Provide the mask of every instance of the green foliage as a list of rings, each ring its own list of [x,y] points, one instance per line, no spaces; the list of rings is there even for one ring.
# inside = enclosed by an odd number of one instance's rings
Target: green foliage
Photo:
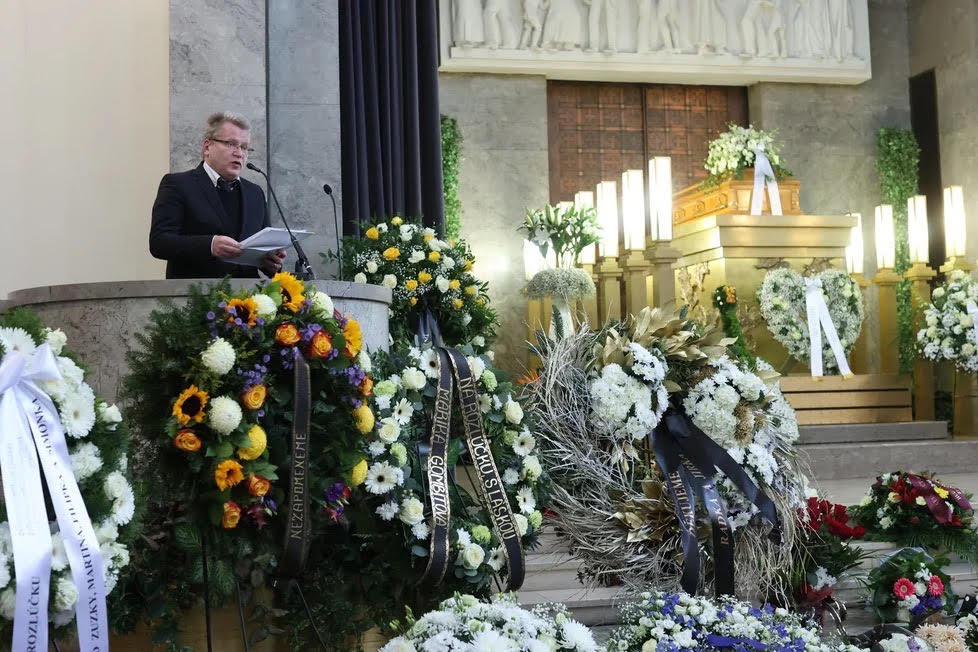
[[[558,266],[572,266],[585,248],[598,242],[601,237],[595,207],[578,207],[572,204],[546,205],[543,209],[527,209],[524,221],[517,229],[525,234],[526,239],[536,245],[544,258],[552,248]]]
[[[752,371],[756,371],[756,356],[751,352],[746,344],[742,327],[737,314],[737,299],[735,287],[725,285],[717,288],[713,294],[714,303],[719,310],[723,329],[727,336],[737,340],[730,348],[738,358],[747,364]]]
[[[445,115],[441,115],[441,137],[443,189],[445,220],[445,229],[444,238],[455,239],[460,236],[461,228],[460,222],[462,210],[459,195],[459,173],[462,156],[462,144],[463,138],[456,119]]]
[[[897,622],[899,615],[899,610],[894,592],[896,583],[903,578],[913,583],[920,581],[915,577],[916,573],[925,569],[933,576],[939,577],[945,589],[940,597],[941,609],[950,613],[954,606],[955,598],[951,588],[951,579],[943,570],[949,563],[948,557],[933,558],[921,549],[906,547],[888,557],[877,567],[870,572],[867,581],[867,586],[870,591],[871,605],[878,618],[886,623]],[[928,611],[921,606],[920,613],[911,613],[911,620],[924,616]]]
[[[876,166],[879,177],[882,202],[893,205],[894,227],[896,247],[895,271],[901,274],[910,268],[907,214],[907,199],[918,193],[918,168],[920,149],[911,131],[897,128],[881,128],[877,135],[877,147],[878,155]],[[900,365],[901,373],[911,373],[915,358],[914,341],[914,309],[909,281],[902,280],[897,287],[898,333]]]

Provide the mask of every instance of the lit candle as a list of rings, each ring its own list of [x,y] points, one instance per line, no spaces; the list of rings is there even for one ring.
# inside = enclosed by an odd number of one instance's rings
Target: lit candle
[[[929,250],[926,197],[922,195],[916,195],[908,199],[908,238],[910,250],[910,263],[915,264],[920,263],[927,264],[929,260]]]
[[[602,232],[599,248],[599,252],[602,257],[618,257],[618,218],[617,187],[615,181],[603,181],[597,185],[596,192],[598,219]]]
[[[895,265],[895,237],[892,210],[892,205],[884,205],[875,206],[875,234],[877,265],[879,269],[892,269]]]
[[[645,250],[645,228],[644,187],[641,169],[630,169],[622,173],[622,218],[624,227],[625,247],[630,250]]]

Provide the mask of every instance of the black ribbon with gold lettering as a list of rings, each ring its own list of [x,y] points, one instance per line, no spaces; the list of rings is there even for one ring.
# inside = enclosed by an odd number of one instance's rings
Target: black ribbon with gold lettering
[[[431,522],[431,538],[428,563],[420,582],[424,586],[431,587],[441,582],[448,568],[449,532],[451,511],[448,482],[447,451],[450,434],[453,386],[447,354],[443,348],[435,348],[439,361],[439,383],[437,389],[427,462],[427,474],[432,515]]]
[[[291,438],[290,477],[285,536],[283,550],[279,566],[280,575],[287,578],[297,578],[304,569],[308,552],[309,539],[308,496],[308,469],[311,396],[310,369],[302,353],[297,353],[294,362],[293,426]]]
[[[667,479],[667,485],[674,501],[676,515],[679,521],[684,558],[681,585],[686,593],[695,594],[698,585],[699,573],[699,546],[695,532],[695,505],[697,497],[706,507],[712,524],[715,586],[716,595],[734,594],[734,563],[732,531],[724,515],[724,506],[712,478],[719,469],[759,510],[762,517],[774,526],[769,536],[774,540],[780,540],[780,523],[774,503],[754,483],[739,464],[720,446],[699,429],[686,414],[673,408],[668,408],[652,434],[652,444],[656,459]]]

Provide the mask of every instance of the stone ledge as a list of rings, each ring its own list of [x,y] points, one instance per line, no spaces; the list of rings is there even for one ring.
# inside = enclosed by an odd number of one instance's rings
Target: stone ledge
[[[799,427],[800,437],[798,444],[860,443],[911,440],[939,440],[948,438],[947,421],[916,421],[913,422],[853,424],[843,426],[831,425],[808,425]]]
[[[972,473],[978,466],[978,440],[965,441],[957,440],[925,440],[921,441],[863,443],[832,443],[806,444],[798,447],[805,455],[812,472],[812,476],[816,481],[852,478],[873,478],[881,473],[893,471],[901,468],[919,471],[930,470],[939,474],[962,473]]]

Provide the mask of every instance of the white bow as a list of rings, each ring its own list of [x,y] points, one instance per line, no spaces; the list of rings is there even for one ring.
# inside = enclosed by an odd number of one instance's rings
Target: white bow
[[[822,284],[821,279],[805,278],[805,296],[810,345],[810,360],[811,376],[816,377],[823,377],[823,361],[822,330],[824,329],[826,338],[837,361],[840,373],[846,378],[852,375],[836,328],[832,320],[822,292]]]
[[[762,211],[765,187],[769,196],[772,215],[783,215],[778,187],[773,168],[765,152],[765,147],[763,143],[759,143],[755,149],[754,176],[754,183],[752,195],[750,215],[761,215]]]
[[[7,353],[0,364],[0,472],[11,533],[16,581],[16,599],[12,650],[46,650],[48,646],[48,614],[52,545],[39,468],[39,458],[64,543],[78,597],[75,607],[80,648],[84,652],[106,652],[109,648],[102,557],[97,539],[72,471],[63,429],[56,407],[38,382],[62,379],[55,357],[47,344],[42,344],[30,359],[15,350]]]

